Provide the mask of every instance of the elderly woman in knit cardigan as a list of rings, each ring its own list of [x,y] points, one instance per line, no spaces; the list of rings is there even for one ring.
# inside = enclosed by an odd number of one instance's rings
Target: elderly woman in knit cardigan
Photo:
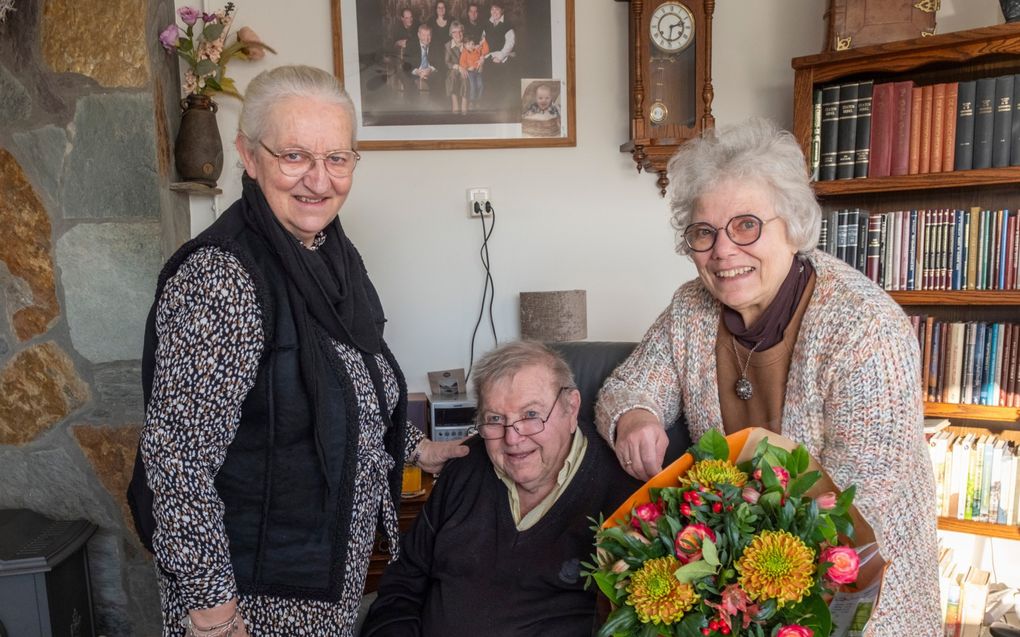
[[[699,278],[681,285],[630,357],[605,381],[596,408],[596,424],[628,474],[646,480],[660,471],[667,443],[664,425],[684,415],[693,441],[712,428],[727,434],[749,426],[765,427],[805,445],[841,488],[857,484],[856,505],[876,530],[883,555],[890,561],[879,606],[869,625],[868,635],[937,634],[939,626],[933,475],[923,436],[918,345],[903,311],[877,286],[842,261],[814,249],[820,230],[820,209],[811,190],[803,154],[792,135],[761,119],[714,132],[685,144],[669,164],[672,222],[678,232],[677,251],[692,258]]]

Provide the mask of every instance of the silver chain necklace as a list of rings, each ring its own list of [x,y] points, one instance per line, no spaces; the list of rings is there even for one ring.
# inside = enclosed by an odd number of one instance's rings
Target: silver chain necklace
[[[734,386],[736,396],[742,400],[750,400],[753,395],[753,386],[746,374],[751,358],[753,354],[762,341],[757,342],[749,353],[741,368],[741,363],[734,336],[731,336],[731,342],[737,363],[738,369],[740,369],[739,376]]]

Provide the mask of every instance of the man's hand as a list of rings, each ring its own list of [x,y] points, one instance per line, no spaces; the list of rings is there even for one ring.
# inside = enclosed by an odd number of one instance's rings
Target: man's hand
[[[395,46],[402,49],[406,48],[407,42],[407,38],[403,38],[395,41]]]
[[[643,481],[647,481],[662,470],[662,464],[668,444],[668,438],[658,417],[644,409],[636,408],[624,413],[617,422],[614,449],[623,469],[632,476]]]
[[[417,464],[422,470],[434,474],[440,472],[448,460],[468,455],[469,449],[458,441],[446,441],[440,442],[423,439],[417,449],[420,453]]]

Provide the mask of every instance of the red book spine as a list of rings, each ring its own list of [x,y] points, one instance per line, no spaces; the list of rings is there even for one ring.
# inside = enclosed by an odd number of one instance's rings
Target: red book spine
[[[922,87],[912,87],[911,98],[911,119],[909,147],[909,159],[908,174],[918,174],[920,165],[921,135],[922,109]]]
[[[893,127],[893,137],[891,157],[891,175],[905,175],[909,173],[910,134],[911,126],[911,100],[913,84],[910,80],[894,83],[894,103],[895,111]]]
[[[944,141],[946,87],[945,83],[940,83],[933,86],[931,134],[931,145],[930,172],[934,173],[943,171],[943,160],[942,156]]]
[[[1004,324],[1003,364],[1000,371],[998,400],[996,404],[1002,406],[1007,406],[1009,403],[1008,393],[1009,385],[1009,370],[1013,365],[1012,354],[1013,356],[1013,342],[1016,337],[1015,331],[1012,324]]]
[[[1012,397],[1010,406],[1015,407],[1020,407],[1020,337],[1018,337],[1013,340],[1012,354],[1013,363],[1010,368],[1009,384]],[[1020,324],[1013,324],[1015,335],[1020,336]]]
[[[921,141],[919,173],[930,173],[933,99],[933,89],[931,85],[922,87]]]
[[[956,140],[956,126],[958,107],[958,81],[945,84],[945,109],[942,160],[943,164],[942,168],[943,172],[950,172],[954,171]]]
[[[872,101],[871,146],[868,177],[881,177],[890,175],[893,132],[893,117],[894,111],[892,83],[874,84]]]

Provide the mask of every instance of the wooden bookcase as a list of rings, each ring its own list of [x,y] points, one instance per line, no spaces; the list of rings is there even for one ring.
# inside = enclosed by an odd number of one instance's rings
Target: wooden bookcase
[[[976,79],[1020,72],[1020,22],[848,50],[794,58],[791,63],[795,72],[793,131],[806,155],[810,156],[814,89],[822,85],[871,79],[876,83],[909,79],[920,85]],[[824,210],[857,207],[876,212],[915,208],[969,208],[973,206],[1020,209],[1020,167],[815,182],[815,192]],[[910,313],[928,313],[947,320],[987,320],[1016,322],[1020,313],[1020,291],[915,291],[889,293]],[[1020,440],[1020,409],[958,404],[927,403],[925,408],[926,416],[950,418],[955,426],[999,433],[1014,440]],[[945,518],[939,518],[939,529],[1020,540],[1020,527]]]

